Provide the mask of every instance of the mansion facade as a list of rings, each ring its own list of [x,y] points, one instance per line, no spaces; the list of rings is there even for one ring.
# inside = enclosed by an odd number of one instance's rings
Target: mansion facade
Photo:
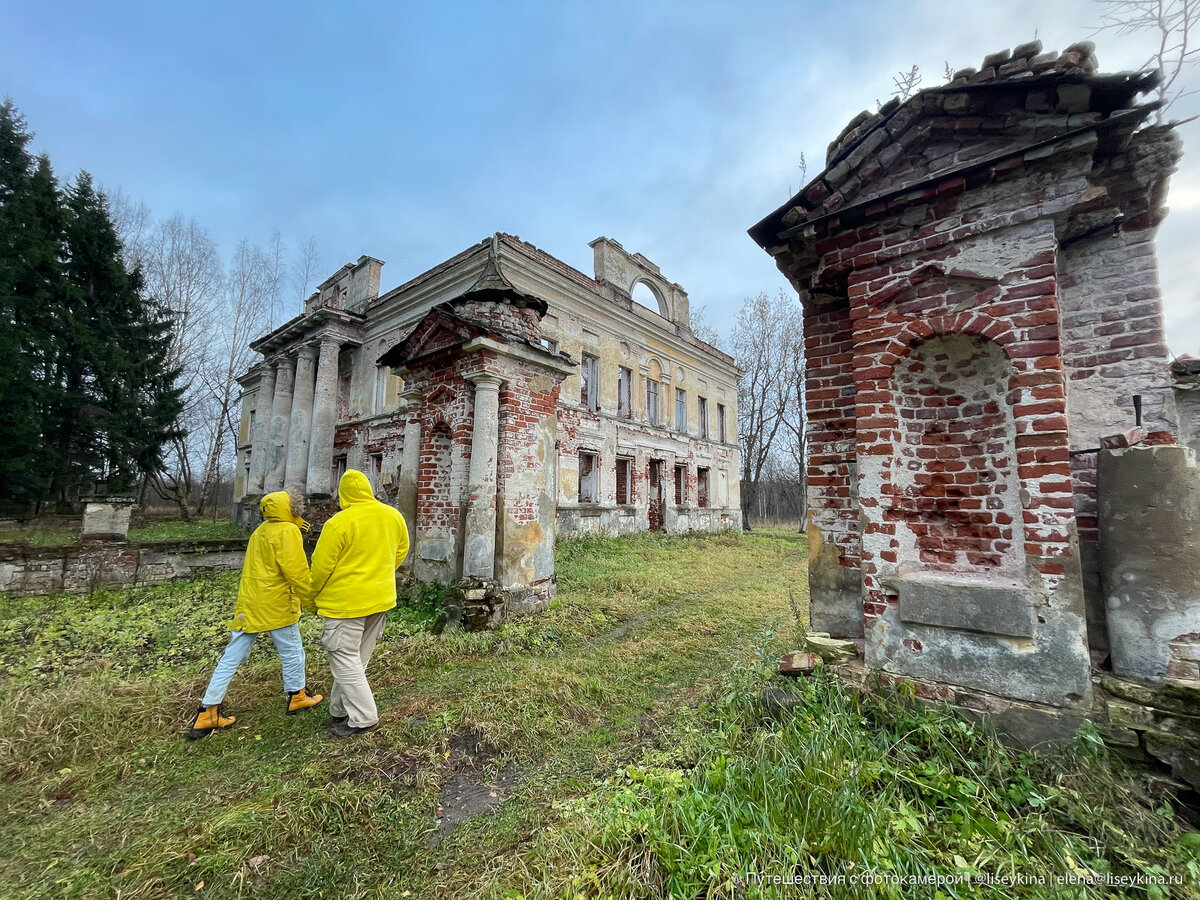
[[[736,389],[740,373],[731,357],[699,339],[690,331],[688,295],[647,259],[602,236],[592,242],[596,276],[590,277],[518,238],[498,233],[380,296],[381,261],[366,255],[336,271],[308,300],[303,313],[251,344],[264,358],[240,378],[242,400],[235,496],[246,500],[286,486],[317,498],[334,494],[340,473],[351,467],[366,472],[378,497],[399,507],[419,536],[423,520],[441,522],[425,559],[428,576],[451,580],[462,575],[466,515],[475,495],[479,449],[470,445],[480,412],[463,399],[460,419],[442,410],[460,394],[498,396],[490,452],[500,453],[491,478],[503,516],[506,478],[516,483],[530,472],[505,473],[505,446],[527,440],[544,443],[517,468],[538,468],[540,510],[531,518],[552,533],[627,533],[651,528],[679,532],[741,527]],[[484,365],[500,382],[451,382],[412,363],[432,357],[431,340],[443,348],[447,373],[501,349],[507,371]],[[535,394],[553,409],[552,442],[523,419]],[[435,459],[428,454],[441,425],[463,449]],[[658,313],[632,300],[636,285],[646,285],[658,305]],[[508,396],[518,381],[530,384],[534,394]],[[446,320],[417,334],[436,310]]]

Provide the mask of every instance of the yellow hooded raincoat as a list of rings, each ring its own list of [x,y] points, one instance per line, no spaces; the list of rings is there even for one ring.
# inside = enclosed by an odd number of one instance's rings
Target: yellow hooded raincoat
[[[351,469],[344,474],[339,485],[340,511],[325,523],[312,558],[311,585],[312,603],[320,616],[338,619],[362,617],[393,608],[396,604],[395,572],[408,553],[409,537],[403,517],[397,510],[375,499],[367,477],[361,472]]]
[[[257,634],[294,624],[300,617],[301,602],[306,599],[309,587],[309,568],[298,523],[303,521],[292,516],[291,497],[284,490],[264,495],[259,504],[265,520],[253,533],[248,543],[240,581],[234,617],[230,624],[231,630]]]

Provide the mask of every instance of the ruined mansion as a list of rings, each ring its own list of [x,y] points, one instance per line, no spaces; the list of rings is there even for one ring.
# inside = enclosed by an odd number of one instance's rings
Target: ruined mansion
[[[625,533],[648,529],[682,532],[740,527],[737,424],[737,370],[731,358],[691,333],[688,294],[645,258],[604,237],[593,240],[594,279],[516,237],[497,233],[381,296],[379,292],[381,261],[365,256],[337,271],[308,299],[303,313],[251,344],[264,358],[240,379],[242,397],[236,515],[251,521],[258,495],[287,487],[318,499],[330,497],[347,466],[366,472],[378,496],[403,511],[414,539],[410,559],[417,578],[447,582],[473,578],[510,594],[544,599],[552,590],[555,533]],[[639,285],[650,291],[657,312],[632,300]]]

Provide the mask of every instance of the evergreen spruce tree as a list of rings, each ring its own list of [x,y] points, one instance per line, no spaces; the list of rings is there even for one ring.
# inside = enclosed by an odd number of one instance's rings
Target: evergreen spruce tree
[[[120,244],[104,197],[83,172],[65,193],[60,190],[47,157],[33,158],[27,149],[32,135],[10,100],[0,104],[0,511],[19,513],[46,499],[71,503],[100,480],[117,490],[130,489],[139,476],[162,469],[162,446],[176,434],[175,424],[181,405],[175,383],[178,373],[168,365],[170,321],[156,303],[144,297],[140,272],[125,269]]]
[[[95,190],[90,175],[81,172],[66,194],[66,282],[70,308],[62,338],[70,351],[64,355],[62,394],[65,413],[58,438],[62,459],[55,487],[60,499],[73,502],[95,479],[105,481],[110,489],[129,490],[141,475],[162,470],[162,445],[176,435],[175,423],[181,408],[179,392],[173,387],[178,375],[167,363],[170,334],[170,321],[154,302],[143,297],[141,273],[127,271],[122,260],[121,247],[103,195]]]
[[[10,100],[0,104],[0,326],[0,510],[21,512],[46,495],[55,461],[45,439],[50,416],[56,404],[59,353],[56,322],[63,299],[62,200],[48,159],[43,156],[34,162],[27,150],[31,135]]]

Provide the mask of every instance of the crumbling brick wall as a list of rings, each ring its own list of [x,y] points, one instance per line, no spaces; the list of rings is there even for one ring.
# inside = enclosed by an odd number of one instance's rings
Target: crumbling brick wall
[[[958,72],[949,84],[856,117],[830,146],[826,168],[791,201],[750,230],[800,292],[807,328],[810,509],[814,627],[822,617],[852,635],[843,613],[856,581],[830,564],[858,573],[867,663],[898,672],[1054,705],[1083,704],[1090,695],[1078,526],[1094,538],[1095,489],[1086,454],[1075,454],[1134,420],[1134,393],[1152,430],[1174,427],[1151,240],[1179,143],[1169,129],[1138,129],[1153,107],[1134,102],[1158,77],[1152,73],[1099,75],[1090,44],[1047,55],[1037,41],[987,58],[981,69]]]

